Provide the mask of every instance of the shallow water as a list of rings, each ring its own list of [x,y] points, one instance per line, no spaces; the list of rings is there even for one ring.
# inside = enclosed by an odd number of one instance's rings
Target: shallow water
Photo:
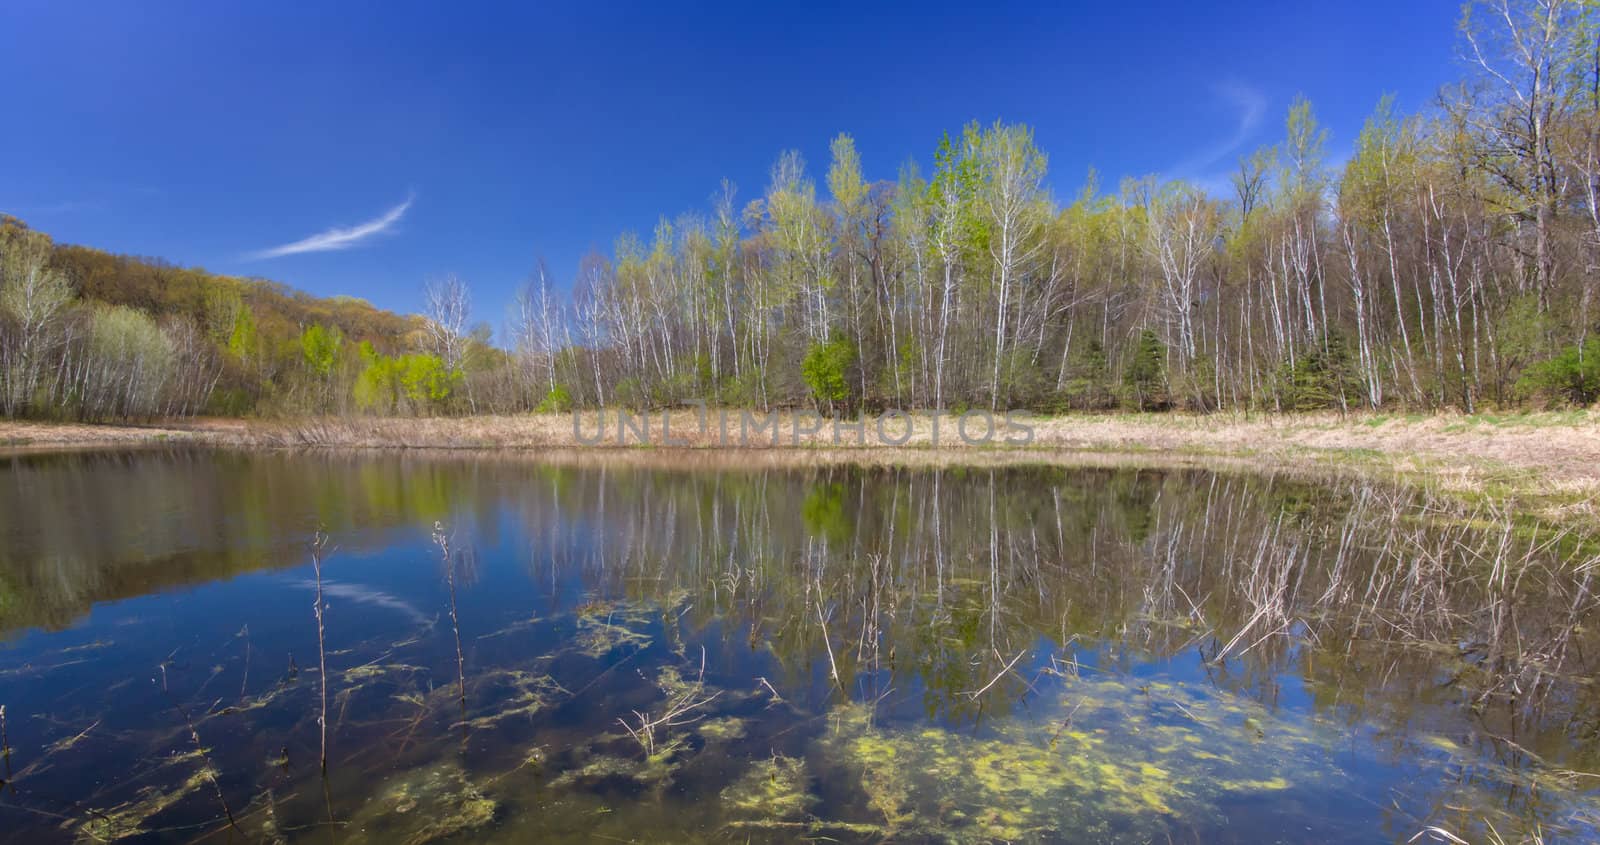
[[[0,841],[524,842],[528,841],[1399,842],[1436,827],[1470,840],[1594,841],[1599,817],[1600,698],[1591,679],[1600,649],[1588,546],[1569,535],[1355,483],[1322,486],[1246,474],[1046,467],[963,469],[665,467],[620,458],[548,464],[520,457],[142,452],[0,458],[0,691],[9,750],[0,791]],[[320,672],[309,543],[319,527],[330,537],[324,564],[328,773],[319,769]]]

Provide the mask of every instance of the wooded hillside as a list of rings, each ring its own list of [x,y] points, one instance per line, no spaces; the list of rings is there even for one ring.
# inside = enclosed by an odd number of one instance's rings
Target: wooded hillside
[[[421,318],[398,315],[353,298],[317,298],[274,282],[220,275],[159,260],[115,255],[83,246],[57,245],[19,219],[0,217],[0,255],[5,283],[0,289],[0,407],[6,415],[95,419],[305,410],[320,405],[325,387],[306,377],[306,338],[327,337],[367,344],[389,354],[411,347],[422,330]]]

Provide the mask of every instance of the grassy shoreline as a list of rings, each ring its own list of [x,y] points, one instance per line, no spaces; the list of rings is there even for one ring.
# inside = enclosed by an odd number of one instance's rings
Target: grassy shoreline
[[[948,464],[1067,463],[1226,467],[1296,473],[1358,475],[1418,485],[1467,501],[1506,504],[1542,518],[1600,526],[1600,412],[1586,411],[1464,415],[1206,415],[1166,414],[1042,417],[1026,419],[1034,434],[1028,445],[1004,444],[1004,430],[987,444],[971,444],[954,435],[955,418],[943,417],[937,447],[930,417],[916,417],[907,442],[899,447],[878,443],[869,421],[865,446],[849,425],[837,435],[828,424],[818,432],[795,431],[794,416],[783,416],[774,444],[767,432],[738,444],[739,411],[729,411],[729,437],[720,437],[715,410],[703,430],[695,411],[668,413],[672,443],[662,446],[660,411],[650,415],[650,446],[631,436],[618,446],[612,414],[603,444],[589,445],[575,436],[571,415],[560,414],[442,418],[321,418],[290,420],[199,419],[140,425],[89,425],[0,420],[0,454],[184,444],[234,448],[483,450],[571,460],[674,460],[676,454],[697,465],[785,465],[836,462],[929,465]],[[595,433],[593,414],[584,413],[582,435],[587,440]],[[907,429],[897,421],[889,431],[898,440]]]

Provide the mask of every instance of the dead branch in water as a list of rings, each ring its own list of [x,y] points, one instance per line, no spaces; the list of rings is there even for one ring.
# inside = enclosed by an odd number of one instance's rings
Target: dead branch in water
[[[702,661],[696,681],[670,700],[660,716],[653,718],[638,710],[632,711],[639,723],[637,729],[622,718],[618,720],[648,755],[654,755],[657,747],[656,734],[657,729],[690,724],[701,719],[700,714],[687,719],[689,714],[707,705],[721,695],[720,691],[703,696],[706,653],[702,645]]]
[[[980,696],[986,692],[1003,678],[1006,674],[1010,673],[1012,669],[1022,658],[1027,652],[1026,648],[1018,653],[1010,662],[1006,664],[998,674],[980,689],[973,692],[962,693],[970,699],[975,700]]]
[[[216,777],[216,770],[212,763],[210,756],[200,738],[188,710],[172,696],[168,687],[166,666],[164,662],[158,666],[161,676],[160,686],[163,693],[182,717],[191,739],[202,762],[204,776],[214,790],[218,803],[222,807],[230,828],[241,833]]]
[[[0,705],[0,757],[3,757],[5,769],[5,782],[9,785],[12,779],[11,755],[6,724],[6,705]]]
[[[442,522],[436,520],[432,537],[433,541],[440,549],[442,560],[445,566],[449,597],[449,609],[455,643],[458,674],[458,694],[465,707],[464,658],[460,636],[456,594],[456,574],[455,556],[451,553],[450,536],[446,533]]]
[[[324,621],[324,608],[322,581],[322,561],[329,537],[319,529],[315,534],[310,547],[315,579],[315,594],[314,613],[316,621],[319,656],[319,674],[320,708],[318,720],[320,736],[320,768],[326,774],[328,763],[327,727],[327,674]]]

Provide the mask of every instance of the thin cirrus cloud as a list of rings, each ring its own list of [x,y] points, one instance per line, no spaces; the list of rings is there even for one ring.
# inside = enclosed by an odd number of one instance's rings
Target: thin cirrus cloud
[[[1204,178],[1213,167],[1248,142],[1259,127],[1267,105],[1266,97],[1260,90],[1240,83],[1229,82],[1216,85],[1213,90],[1218,97],[1228,103],[1237,113],[1236,129],[1227,139],[1212,145],[1191,156],[1173,168],[1174,174],[1195,178]]]
[[[356,246],[393,228],[402,218],[413,204],[415,195],[409,195],[404,201],[371,220],[350,227],[334,227],[294,242],[253,252],[247,256],[252,259],[267,259],[299,254],[345,250]]]

